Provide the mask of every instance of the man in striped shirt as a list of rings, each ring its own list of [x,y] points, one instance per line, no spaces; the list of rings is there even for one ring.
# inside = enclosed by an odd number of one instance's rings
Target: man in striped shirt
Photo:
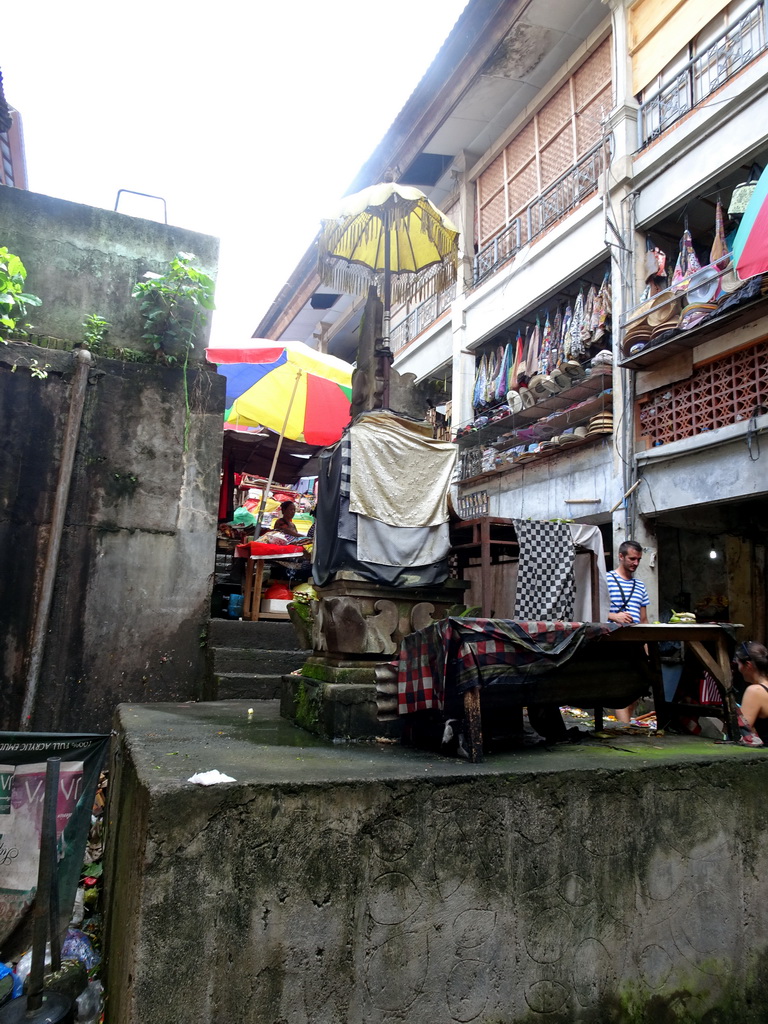
[[[607,620],[623,625],[635,623],[647,623],[647,609],[649,598],[644,584],[634,577],[642,556],[642,547],[636,541],[627,540],[620,545],[618,555],[619,564],[618,569],[608,572],[606,578],[610,599],[610,609]],[[630,723],[634,704],[627,708],[615,709],[616,718],[619,722]]]

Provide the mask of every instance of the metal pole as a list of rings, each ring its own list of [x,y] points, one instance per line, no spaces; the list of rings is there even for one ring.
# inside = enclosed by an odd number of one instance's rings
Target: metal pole
[[[60,757],[47,758],[45,787],[42,818],[37,887],[33,911],[33,929],[32,960],[28,984],[27,1011],[39,1010],[43,1002],[45,959],[53,865],[56,848],[56,825],[59,782]],[[51,935],[52,948],[55,937]]]
[[[31,650],[20,723],[20,730],[29,730],[31,727],[43,658],[56,574],[78,439],[82,420],[91,356],[89,350],[80,348],[75,354],[76,365],[68,416],[63,442],[61,462],[51,521],[50,536],[36,612],[31,644]]]
[[[277,463],[292,407],[298,387],[299,382],[304,372],[300,367],[297,371],[296,378],[286,413],[282,429],[278,441],[274,455],[267,484],[263,491],[260,506],[257,515],[255,538],[258,539],[262,519],[268,494],[272,484]]]
[[[391,229],[385,217],[385,255],[383,309],[382,350],[382,375],[383,379],[382,402],[382,409],[389,409],[390,403],[390,373],[391,361],[390,338],[391,276],[390,260],[391,256]]]

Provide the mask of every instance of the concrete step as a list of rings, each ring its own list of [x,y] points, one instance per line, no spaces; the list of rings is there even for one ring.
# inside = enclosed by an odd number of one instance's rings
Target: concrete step
[[[213,674],[217,689],[215,700],[235,699],[260,700],[268,700],[279,699],[281,694],[281,674],[254,674],[230,672]]]
[[[309,652],[294,650],[283,650],[231,647],[215,647],[212,652],[214,673],[218,674],[223,672],[258,673],[272,673],[287,674],[303,666],[307,659]]]
[[[252,621],[211,618],[208,624],[208,643],[210,647],[247,648],[254,648],[280,650],[296,650],[300,647],[298,637],[291,621],[267,620]]]

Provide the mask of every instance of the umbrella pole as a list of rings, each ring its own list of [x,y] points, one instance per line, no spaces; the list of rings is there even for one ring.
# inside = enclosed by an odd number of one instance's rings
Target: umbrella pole
[[[391,248],[391,240],[389,227],[385,223],[385,260],[384,279],[382,343],[382,356],[383,360],[382,367],[383,386],[382,393],[382,409],[389,409],[390,403],[390,371],[391,363],[390,330],[391,286],[391,270],[390,266]]]
[[[271,488],[277,463],[284,438],[293,404],[298,387],[299,381],[304,371],[298,368],[296,378],[286,413],[283,425],[276,448],[273,459],[267,484],[263,491],[260,506],[258,511],[255,529],[255,538],[258,539],[259,534],[267,497]]]

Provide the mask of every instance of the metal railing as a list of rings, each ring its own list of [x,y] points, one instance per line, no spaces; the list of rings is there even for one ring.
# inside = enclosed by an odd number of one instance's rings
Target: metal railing
[[[442,313],[449,309],[455,296],[456,291],[455,284],[438,294],[429,297],[412,311],[405,319],[392,328],[390,335],[390,346],[394,355],[401,349],[410,341],[432,324]]]
[[[605,151],[602,141],[590,151],[543,193],[535,198],[526,208],[524,212],[507,226],[476,254],[474,261],[474,285],[478,284],[517,254],[520,249],[563,217],[596,189],[605,165]]]
[[[638,122],[638,148],[642,149],[726,82],[766,49],[766,0],[758,0],[737,22],[726,30],[700,54],[690,60],[675,74],[674,78],[641,104]]]

